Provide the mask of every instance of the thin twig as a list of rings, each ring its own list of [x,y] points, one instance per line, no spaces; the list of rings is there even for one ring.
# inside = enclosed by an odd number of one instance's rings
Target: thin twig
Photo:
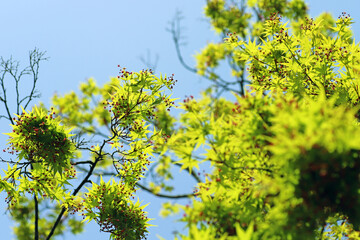
[[[191,72],[196,73],[197,71],[196,69],[191,67],[187,64],[185,62],[183,58],[181,53],[180,48],[181,42],[180,44],[181,34],[181,27],[180,23],[182,19],[181,12],[179,11],[177,11],[173,19],[170,23],[170,28],[166,30],[169,31],[171,33],[175,47],[178,59],[185,69],[189,70]]]
[[[170,195],[158,193],[155,192],[149,188],[148,188],[143,185],[139,183],[136,183],[136,185],[147,192],[148,192],[158,197],[173,199],[188,198],[193,197],[191,196],[196,196],[193,194],[186,194],[174,195]]]

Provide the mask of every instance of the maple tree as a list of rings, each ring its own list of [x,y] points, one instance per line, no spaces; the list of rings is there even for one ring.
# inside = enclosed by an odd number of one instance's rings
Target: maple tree
[[[17,115],[11,116],[2,77],[2,101],[6,110],[4,117],[12,123],[8,151],[16,156],[16,160],[2,160],[8,162],[8,168],[0,180],[0,189],[8,194],[7,200],[11,215],[18,224],[15,229],[18,239],[48,239],[63,232],[65,224],[69,226],[74,234],[80,233],[84,222],[75,217],[78,213],[85,220],[98,222],[102,231],[109,232],[114,239],[141,239],[146,237],[147,227],[151,224],[141,203],[136,197],[137,188],[167,199],[188,198],[192,203],[184,206],[169,201],[163,204],[162,216],[183,213],[180,220],[186,223],[187,232],[178,233],[176,238],[187,239],[340,239],[344,237],[359,239],[360,212],[359,179],[360,136],[359,121],[360,48],[354,40],[350,29],[353,19],[343,12],[336,21],[327,13],[313,19],[308,16],[306,4],[302,0],[280,1],[250,0],[245,4],[222,0],[208,0],[204,11],[211,24],[223,40],[219,43],[209,43],[196,57],[197,63],[194,68],[185,63],[180,50],[178,24],[176,17],[170,27],[179,59],[185,68],[208,79],[211,83],[198,100],[190,96],[177,105],[182,111],[178,119],[168,112],[176,103],[164,89],[171,91],[176,81],[173,76],[156,76],[150,69],[134,73],[120,67],[119,75],[103,86],[98,86],[92,78],[81,85],[79,94],[71,93],[53,97],[52,107],[49,111],[42,105],[25,110],[34,96],[38,65],[44,56],[36,50],[30,54],[34,59],[24,73],[33,73],[34,87],[28,96],[17,102]],[[177,177],[172,166],[177,166],[197,182],[191,194],[178,194],[172,180]],[[230,67],[234,79],[224,79],[216,72],[224,63]],[[53,204],[48,209],[52,214],[40,217],[39,208],[40,204]],[[16,67],[2,60],[3,74],[14,72]],[[226,94],[234,94],[235,102],[225,98]],[[151,181],[147,186],[140,180],[145,177]],[[17,83],[22,75],[11,74]],[[77,176],[76,171],[86,172],[84,176]]]

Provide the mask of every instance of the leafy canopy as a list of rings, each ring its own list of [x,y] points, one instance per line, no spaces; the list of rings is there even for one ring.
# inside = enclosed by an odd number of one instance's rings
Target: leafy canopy
[[[212,82],[199,99],[190,96],[178,104],[182,111],[178,119],[168,113],[175,102],[162,88],[172,89],[175,82],[173,75],[156,77],[150,69],[133,73],[121,68],[118,76],[100,88],[92,78],[81,85],[79,95],[73,92],[62,96],[54,95],[53,106],[49,114],[38,106],[15,117],[8,150],[16,156],[16,161],[9,161],[8,169],[0,181],[0,189],[8,193],[7,201],[13,217],[19,224],[14,231],[20,239],[30,239],[28,232],[46,238],[63,233],[63,224],[80,227],[84,224],[71,214],[79,213],[86,221],[94,221],[114,239],[145,239],[150,224],[140,200],[135,201],[136,191],[140,188],[156,196],[170,199],[189,198],[190,204],[184,206],[174,202],[164,202],[161,213],[164,217],[174,214],[181,214],[180,221],[186,222],[186,230],[174,237],[184,239],[340,239],[346,237],[359,240],[360,213],[359,209],[360,139],[359,118],[360,50],[351,34],[352,17],[343,12],[336,21],[327,13],[313,19],[307,16],[307,6],[302,0],[280,1],[250,0],[237,5],[234,1],[208,0],[204,11],[213,27],[223,38],[221,43],[209,43],[196,57],[196,69],[188,68]],[[174,167],[178,167],[196,182],[192,194],[177,194]],[[38,215],[37,206],[49,202],[55,206],[49,210],[60,214],[51,216]],[[226,59],[234,79],[223,79],[218,72],[223,64]],[[18,217],[25,212],[27,219],[38,223],[38,231]],[[224,93],[232,93],[234,100],[226,99]],[[76,171],[85,172],[84,177],[76,176]],[[46,222],[55,222],[49,230]],[[73,228],[72,232],[76,234],[80,232]]]

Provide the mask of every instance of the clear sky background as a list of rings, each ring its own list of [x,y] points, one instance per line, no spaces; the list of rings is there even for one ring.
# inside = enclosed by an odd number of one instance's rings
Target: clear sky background
[[[100,85],[108,81],[110,76],[116,76],[118,71],[117,64],[133,71],[137,71],[147,67],[140,60],[141,55],[146,59],[148,54],[152,63],[159,56],[156,71],[169,74],[175,73],[175,78],[179,80],[174,90],[174,97],[182,98],[186,95],[199,96],[200,91],[209,85],[207,81],[185,70],[179,63],[170,34],[165,30],[177,9],[183,13],[184,19],[182,23],[184,27],[183,33],[187,44],[182,49],[184,59],[190,66],[195,64],[193,55],[211,41],[218,42],[219,38],[213,31],[203,15],[204,0],[155,0],[151,1],[109,0],[100,1],[90,0],[64,0],[60,1],[38,0],[16,0],[12,1],[0,0],[0,27],[1,31],[0,44],[0,55],[6,59],[12,55],[14,59],[20,60],[23,65],[27,64],[28,52],[36,47],[41,51],[47,51],[50,60],[41,64],[38,88],[42,95],[40,100],[49,106],[51,96],[55,93],[63,94],[73,90],[77,91],[79,83],[93,76]],[[336,18],[343,11],[350,13],[356,22],[353,26],[356,40],[360,37],[360,0],[312,0],[308,2],[310,10],[310,16],[315,17],[323,11],[331,12]],[[147,209],[150,218],[157,218],[151,223],[158,226],[150,228],[149,240],[157,239],[156,233],[167,239],[172,239],[172,231],[183,231],[182,225],[175,223],[170,219],[163,220],[158,215],[162,200],[140,192],[139,197],[146,203],[151,202]],[[0,239],[13,239],[11,228],[12,224],[5,214],[4,194],[0,194]],[[109,233],[99,233],[99,226],[90,223],[86,227],[85,233],[75,237],[68,234],[57,239],[108,239]],[[9,132],[10,128],[7,121],[3,119],[0,122],[0,132]],[[192,182],[186,182],[184,178],[182,187],[185,193],[191,192]],[[5,144],[6,136],[0,136],[1,150]],[[29,87],[26,82],[21,90],[25,93]],[[4,107],[0,104],[0,114],[4,113]],[[9,80],[8,93],[13,91]]]

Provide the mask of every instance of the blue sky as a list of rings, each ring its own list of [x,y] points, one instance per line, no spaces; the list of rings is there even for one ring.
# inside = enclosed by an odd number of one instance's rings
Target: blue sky
[[[72,90],[77,90],[80,83],[90,77],[94,77],[100,85],[107,82],[110,76],[117,76],[118,64],[131,70],[137,71],[146,67],[140,60],[141,56],[145,57],[149,53],[153,61],[158,54],[157,72],[170,74],[175,72],[175,77],[179,80],[174,92],[175,97],[182,98],[186,95],[199,96],[199,92],[208,85],[207,81],[185,70],[178,61],[170,34],[165,30],[177,9],[183,13],[183,33],[186,38],[187,45],[183,46],[183,55],[186,61],[191,65],[195,64],[193,55],[209,42],[219,40],[202,14],[205,0],[172,0],[137,1],[111,0],[97,1],[93,0],[61,1],[35,0],[18,0],[14,1],[1,1],[0,6],[0,16],[2,35],[0,39],[0,56],[8,59],[11,55],[25,65],[27,60],[27,53],[36,47],[45,52],[51,58],[40,66],[40,78],[38,88],[42,95],[40,100],[49,105],[51,96],[55,93],[63,94]],[[354,0],[309,0],[310,15],[314,17],[326,10],[336,17],[343,11],[350,13],[356,22],[353,26],[356,40],[360,35],[360,1]],[[141,192],[139,196],[145,203],[151,203],[147,208],[150,218],[158,218],[151,223],[159,226],[150,228],[149,240],[157,239],[156,234],[162,235],[166,239],[172,239],[171,231],[182,231],[182,226],[174,223],[170,220],[162,220],[158,215],[160,204],[159,199]],[[0,224],[1,239],[12,239],[11,230],[11,223],[3,212],[5,211],[4,194],[0,194]],[[99,232],[97,224],[88,224],[85,233],[76,237],[65,235],[64,239],[108,239],[108,234]],[[8,132],[10,128],[6,121],[2,119],[0,127],[2,132]],[[190,192],[192,183],[184,180],[183,187],[184,193]],[[4,147],[6,136],[0,136],[0,144]],[[22,92],[28,90],[29,85],[25,82]],[[5,110],[0,106],[0,114]],[[8,92],[12,91],[10,82]]]

